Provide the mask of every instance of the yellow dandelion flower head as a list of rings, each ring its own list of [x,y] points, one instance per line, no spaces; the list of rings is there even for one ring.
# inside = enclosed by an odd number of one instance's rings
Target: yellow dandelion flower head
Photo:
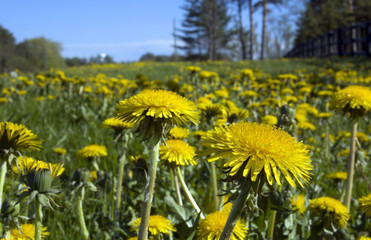
[[[203,137],[205,149],[201,152],[201,156],[212,155],[207,161],[216,161],[223,158],[222,166],[229,170],[229,175],[239,178],[243,177],[245,178],[249,177],[254,183],[260,173],[266,176],[268,183],[272,185],[274,179],[281,186],[279,169],[291,186],[296,187],[295,178],[301,187],[309,182],[312,168],[309,151],[307,150],[302,142],[297,142],[296,139],[280,129],[270,125],[241,122],[236,124],[232,124],[228,126],[219,126],[212,130],[208,131],[206,135]]]
[[[321,97],[330,96],[331,96],[335,93],[333,91],[327,90],[320,90],[322,91],[318,91],[317,95]]]
[[[221,88],[223,89],[219,89],[215,91],[215,95],[223,98],[229,98],[229,93],[227,89],[225,88]]]
[[[336,110],[343,112],[349,113],[353,117],[363,116],[367,112],[371,110],[371,88],[363,86],[349,86],[335,93],[332,98],[330,102],[330,108]]]
[[[164,234],[170,235],[171,232],[176,232],[176,228],[174,226],[171,222],[171,221],[164,217],[159,215],[153,215],[149,217],[148,229],[151,235],[156,236],[157,236],[163,233]],[[141,221],[141,218],[138,218],[132,222],[132,224],[131,231],[135,231],[138,232]]]
[[[12,149],[17,151],[21,151],[23,150],[27,151],[32,150],[37,150],[37,151],[41,149],[41,141],[36,134],[33,133],[22,124],[17,124],[10,122],[0,122],[0,150],[8,150]]]
[[[300,121],[299,123],[298,121],[297,127],[300,129],[306,130],[310,130],[314,131],[316,130],[316,126],[313,124],[309,122],[305,121]]]
[[[205,240],[216,240],[220,238],[229,215],[229,211],[217,211],[210,214],[200,221],[196,234],[196,239]],[[242,220],[237,220],[236,224],[230,239],[232,240],[245,239],[248,229],[245,222]]]
[[[318,113],[317,117],[320,118],[325,119],[329,118],[334,114],[327,112],[321,112],[323,113]]]
[[[244,69],[240,71],[240,77],[242,78],[247,77],[251,80],[255,80],[255,77],[252,69]]]
[[[371,218],[371,194],[367,194],[369,195],[363,197],[359,199],[359,207],[358,207],[361,212],[367,214],[365,215]]]
[[[189,145],[185,142],[183,140],[179,140],[175,139],[176,140],[168,140],[161,146],[159,151],[160,159],[166,161],[171,165],[180,166],[185,166],[190,164],[192,165],[196,165],[197,163],[195,160],[195,148]]]
[[[139,238],[136,236],[134,237],[132,237],[127,240],[137,240]]]
[[[11,237],[13,237],[15,239],[35,239],[35,226],[32,224],[22,224],[19,229],[12,229],[11,232]],[[41,230],[41,239],[45,239],[51,233],[47,232],[47,227],[42,227]]]
[[[175,139],[185,139],[190,135],[190,131],[188,129],[179,127],[175,127],[169,130],[171,131],[169,132],[171,136]]]
[[[291,204],[293,208],[294,212],[295,211],[297,210],[300,214],[302,214],[306,211],[305,202],[305,196],[302,194],[298,194],[300,195],[294,196],[291,199]]]
[[[362,237],[358,238],[358,240],[371,240],[371,237],[364,236],[360,236]]]
[[[188,66],[184,69],[187,71],[192,72],[190,73],[195,73],[201,71],[201,68],[197,66]]]
[[[89,145],[81,149],[77,152],[77,157],[80,159],[87,159],[97,157],[103,157],[107,156],[107,151],[106,147],[101,145],[93,144],[94,145]]]
[[[65,155],[67,151],[66,149],[62,148],[54,148],[53,151],[59,155]]]
[[[202,114],[208,119],[212,117],[219,117],[221,118],[226,116],[227,114],[227,109],[224,105],[220,104],[210,104],[206,106],[205,109],[202,109]]]
[[[252,90],[247,90],[239,94],[239,96],[248,97],[257,97],[258,95],[258,93]]]
[[[99,178],[98,177],[97,171],[90,171],[89,174],[89,181],[94,181]]]
[[[276,116],[272,115],[267,115],[263,117],[262,118],[262,122],[265,124],[276,125],[278,122],[278,120]]]
[[[206,132],[201,130],[196,131],[192,132],[192,135],[198,138],[200,138],[206,134]]]
[[[107,118],[109,119],[105,119],[102,125],[103,128],[109,128],[113,129],[117,132],[122,132],[124,130],[136,126],[132,123],[125,122],[116,118]]]
[[[177,125],[185,125],[190,121],[198,124],[199,114],[194,103],[179,95],[173,92],[164,90],[145,90],[140,93],[127,99],[120,101],[117,105],[116,117],[126,122],[136,124],[140,123],[143,119],[148,118],[155,120],[161,120]]]
[[[332,172],[334,173],[330,173],[326,175],[326,178],[330,179],[341,180],[346,180],[347,178],[347,172]]]
[[[349,220],[350,216],[350,215],[346,206],[344,206],[341,202],[336,199],[329,197],[322,197],[310,200],[309,207],[308,207],[310,210],[312,215],[316,216],[325,217],[328,213],[330,218],[330,219],[333,223],[335,226],[344,227],[347,225],[347,221]]]
[[[30,172],[34,170],[47,169],[51,171],[51,173],[52,177],[59,176],[63,173],[65,169],[62,164],[58,163],[54,164],[53,163],[49,163],[29,157],[23,156],[24,157],[19,157],[17,158],[17,162],[13,167],[13,171],[17,174],[24,174],[28,172]]]

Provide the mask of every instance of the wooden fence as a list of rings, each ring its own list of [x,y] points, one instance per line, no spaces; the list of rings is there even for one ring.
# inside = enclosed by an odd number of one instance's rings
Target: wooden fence
[[[353,24],[347,27],[340,28],[329,32],[328,33],[309,40],[302,44],[296,46],[289,52],[284,57],[316,57],[339,56],[366,56],[371,57],[371,21],[366,22],[362,22]]]

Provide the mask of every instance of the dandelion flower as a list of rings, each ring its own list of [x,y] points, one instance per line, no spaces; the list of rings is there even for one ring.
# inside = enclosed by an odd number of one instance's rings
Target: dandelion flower
[[[335,226],[344,227],[347,225],[347,221],[349,220],[350,216],[350,215],[346,206],[345,206],[339,201],[333,198],[329,197],[322,197],[310,200],[309,208],[312,214],[312,215],[322,217],[329,217],[329,219]]]
[[[366,236],[362,236],[357,240],[371,240],[371,238]]]
[[[309,122],[305,121],[300,121],[297,125],[298,128],[301,129],[306,130],[310,130],[314,131],[316,130],[316,126],[313,124]]]
[[[175,127],[171,129],[170,130],[170,135],[175,139],[185,139],[190,135],[190,131],[188,129],[179,127]]]
[[[262,122],[266,124],[275,125],[278,123],[278,120],[276,116],[272,115],[267,115],[262,118]]]
[[[117,104],[117,109],[116,114],[117,118],[129,123],[137,124],[146,118],[161,120],[178,125],[185,125],[190,121],[194,123],[198,123],[199,114],[196,107],[193,102],[189,101],[183,97],[173,92],[164,90],[145,90],[140,93],[122,101]]]
[[[302,214],[306,211],[305,202],[305,196],[302,194],[298,194],[300,195],[294,196],[291,199],[291,204],[293,208],[293,210],[297,210],[300,214]]]
[[[102,125],[103,128],[110,128],[115,130],[115,132],[121,132],[126,129],[133,127],[134,127],[134,124],[130,123],[124,122],[116,118],[107,118],[109,119],[105,119]]]
[[[32,159],[34,158],[23,156],[25,157],[18,157],[17,160],[17,166],[13,166],[13,171],[17,174],[24,174],[28,172],[35,171],[42,169],[47,169],[51,171],[51,173],[52,177],[59,176],[63,173],[65,169],[62,164],[58,163],[54,164],[45,162],[40,160]]]
[[[145,90],[140,93],[122,101],[117,104],[116,117],[125,122],[136,125],[140,123],[139,130],[145,141],[150,139],[156,144],[166,134],[170,127],[174,125],[178,126],[187,124],[189,122],[198,123],[199,113],[194,103],[179,95],[173,92],[164,90]]]
[[[182,140],[167,140],[166,143],[161,146],[159,151],[160,157],[161,160],[165,160],[166,161],[172,165],[179,166],[185,166],[190,164],[192,165],[196,165],[197,163],[194,158],[195,158],[195,148],[189,145],[185,142]]]
[[[164,234],[170,235],[172,231],[173,232],[176,232],[176,228],[174,226],[171,222],[171,221],[162,216],[157,215],[153,215],[149,217],[148,231],[154,236],[157,236],[163,233]],[[141,221],[141,218],[138,218],[132,222],[132,224],[131,231],[135,231],[138,232]]]
[[[23,150],[27,151],[32,150],[41,150],[41,141],[36,134],[33,133],[22,124],[17,124],[10,122],[0,122],[0,150],[7,150],[12,149],[17,151],[21,151]]]
[[[339,91],[334,94],[330,103],[330,108],[336,110],[349,113],[352,117],[363,116],[367,112],[371,110],[371,88],[363,86],[349,86]]]
[[[296,187],[295,179],[302,187],[309,182],[312,168],[309,152],[305,148],[304,143],[295,141],[296,139],[280,129],[270,125],[241,122],[227,126],[218,126],[213,130],[208,131],[203,138],[205,147],[200,156],[213,155],[207,160],[211,162],[223,159],[222,167],[226,168],[231,176],[237,175],[237,179],[242,177],[247,178],[251,178],[251,181],[255,182],[258,176],[263,172],[269,184],[273,185],[273,178],[281,186],[279,169],[291,186]]]
[[[346,180],[347,178],[347,172],[332,172],[334,173],[330,173],[326,175],[326,178],[333,179]]]
[[[361,212],[366,214],[366,216],[371,217],[371,194],[368,195],[363,197],[359,199],[359,208]]]
[[[20,228],[18,229],[12,229],[11,232],[11,237],[13,237],[15,239],[35,239],[35,226],[32,224],[22,224]],[[51,233],[47,232],[47,227],[42,227],[41,230],[41,239],[45,239]]]
[[[67,151],[65,150],[67,149],[61,148],[54,148],[53,151],[59,155],[65,155]]]
[[[89,145],[81,149],[77,152],[77,157],[80,159],[88,159],[96,157],[102,157],[107,156],[107,151],[105,146],[99,145],[93,144],[95,145]]]
[[[229,215],[229,211],[217,211],[210,214],[200,221],[196,234],[196,239],[205,240],[216,240],[220,239],[220,238]],[[242,220],[238,220],[234,228],[230,239],[232,240],[245,239],[248,229],[245,222]]]

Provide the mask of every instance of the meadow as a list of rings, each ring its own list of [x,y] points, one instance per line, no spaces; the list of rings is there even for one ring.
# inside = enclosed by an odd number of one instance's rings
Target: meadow
[[[181,138],[190,149],[176,154],[186,159],[188,153],[194,151],[190,161],[176,166],[160,152],[151,211],[151,215],[165,217],[150,223],[149,239],[219,239],[228,214],[214,218],[215,214],[229,213],[241,190],[241,179],[228,177],[229,169],[224,169],[221,160],[209,161],[213,153],[204,153],[207,132],[218,126],[227,126],[242,122],[255,123],[278,127],[301,142],[310,155],[312,168],[308,183],[294,187],[288,183],[286,174],[281,174],[281,184],[264,182],[250,190],[248,200],[243,207],[237,231],[230,239],[358,239],[364,236],[371,236],[371,168],[369,161],[371,146],[368,108],[361,114],[336,111],[329,104],[335,93],[351,85],[371,86],[371,61],[366,58],[335,58],[331,59],[289,59],[237,62],[187,62],[167,63],[141,62],[122,64],[93,65],[63,69],[51,69],[47,72],[33,73],[12,72],[0,74],[0,123],[10,122],[23,125],[42,140],[40,150],[13,152],[12,158],[4,145],[0,146],[2,161],[7,166],[2,201],[12,199],[11,215],[4,210],[4,203],[1,210],[3,238],[18,239],[13,231],[23,224],[34,224],[38,217],[38,211],[32,194],[22,196],[22,187],[30,183],[29,172],[36,165],[18,164],[26,157],[53,164],[63,163],[53,174],[53,190],[48,196],[42,209],[42,224],[47,232],[41,239],[134,239],[138,228],[137,220],[141,215],[144,191],[151,167],[152,142],[141,139],[147,130],[136,126],[115,126],[106,121],[117,114],[118,103],[140,93],[146,89],[162,89],[174,92],[196,105],[200,116],[199,123],[185,125],[171,130],[164,136],[159,136],[163,142]],[[355,155],[354,180],[349,210],[344,206],[349,156],[352,152],[350,145],[355,141]],[[331,203],[319,203],[314,200],[325,197],[331,198]],[[357,123],[357,133],[353,141],[351,131]],[[20,209],[13,214],[15,200]],[[99,145],[90,149],[81,150],[90,145]],[[1,135],[0,144],[8,141]],[[156,135],[156,130],[151,129],[149,135]],[[81,217],[87,228],[82,230]],[[371,102],[371,95],[364,101]]]

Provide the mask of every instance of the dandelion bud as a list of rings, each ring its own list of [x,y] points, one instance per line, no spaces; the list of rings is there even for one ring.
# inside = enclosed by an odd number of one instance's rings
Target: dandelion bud
[[[39,192],[45,192],[50,189],[51,189],[52,177],[51,173],[49,170],[45,169],[41,169],[39,170],[30,172],[28,176],[27,175],[28,180],[27,184],[32,190],[36,190]]]
[[[20,205],[15,203],[18,203],[14,200],[5,199],[3,203],[2,202],[1,212],[1,216],[2,214],[3,218],[5,217],[15,217],[19,214],[20,210]]]
[[[90,175],[90,173],[88,169],[82,168],[80,168],[76,170],[75,171],[73,175],[72,180],[78,183],[84,183],[82,184],[88,183]]]

